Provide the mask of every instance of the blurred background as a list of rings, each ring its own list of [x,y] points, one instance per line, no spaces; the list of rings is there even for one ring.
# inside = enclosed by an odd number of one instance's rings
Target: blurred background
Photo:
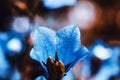
[[[84,45],[89,49],[90,53],[88,57],[84,60],[80,62],[69,72],[67,77],[65,77],[65,80],[120,80],[120,0],[0,0],[0,80],[33,80],[37,77],[43,73],[40,63],[30,58],[29,53],[33,45],[34,39],[34,33],[35,27],[40,26],[45,26],[52,29],[56,31],[65,26],[71,25],[72,24],[76,24],[78,25],[81,32],[81,41],[82,45]]]

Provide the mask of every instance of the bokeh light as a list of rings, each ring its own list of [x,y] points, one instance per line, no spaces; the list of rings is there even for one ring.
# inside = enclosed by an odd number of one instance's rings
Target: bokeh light
[[[20,33],[24,33],[28,31],[30,28],[30,23],[29,18],[25,17],[16,17],[15,19],[14,17],[13,26],[13,30],[14,30]]]
[[[96,45],[93,51],[94,55],[102,60],[104,60],[109,59],[112,55],[112,50],[108,48],[103,47],[105,46],[100,45]]]
[[[15,38],[14,38],[10,40],[9,40],[7,44],[7,46],[8,50],[19,53],[22,49],[22,44],[20,40]]]
[[[94,4],[88,1],[79,1],[81,2],[77,3],[78,5],[73,8],[70,12],[69,17],[69,19],[72,24],[75,24],[80,25],[78,26],[82,29],[87,29],[85,28],[90,27],[90,24],[93,23],[96,17],[95,6]]]

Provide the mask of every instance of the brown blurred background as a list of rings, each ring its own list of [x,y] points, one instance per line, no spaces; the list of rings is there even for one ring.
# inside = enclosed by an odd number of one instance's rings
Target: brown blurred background
[[[70,6],[66,5],[64,6],[51,9],[48,7],[46,7],[43,0],[0,0],[0,42],[2,54],[5,56],[5,60],[7,60],[9,65],[10,65],[5,74],[3,74],[2,69],[5,67],[1,68],[0,76],[0,80],[34,80],[35,78],[43,73],[43,71],[41,67],[39,62],[33,60],[29,57],[29,53],[33,45],[34,39],[34,31],[35,27],[40,26],[45,26],[52,29],[56,31],[65,26],[67,26],[73,24],[77,24],[81,32],[81,41],[82,45],[85,45],[90,50],[90,54],[88,58],[87,57],[85,61],[78,63],[72,71],[73,76],[75,80],[104,80],[102,79],[109,80],[120,80],[120,27],[120,0],[76,0],[75,4]],[[104,60],[94,55],[94,49],[97,44],[99,44],[105,47],[105,48],[109,48],[114,51],[109,52],[113,55],[108,59],[104,59]],[[100,78],[101,76],[104,72],[104,68],[105,69],[106,73],[109,71],[109,67],[107,68],[106,69],[106,65],[110,66],[112,65],[111,69],[115,68],[116,72],[110,75],[109,74],[109,78]],[[8,47],[8,43],[14,38],[20,40],[20,43],[21,47],[14,45],[14,43],[11,45],[19,48],[15,48]],[[17,79],[11,78],[12,74],[16,74],[16,69],[19,74],[18,76],[21,77]],[[99,54],[101,53],[102,55],[102,50],[100,49]],[[8,74],[4,77],[1,76],[4,75],[7,73]],[[115,67],[113,67],[114,62],[115,63]],[[116,56],[114,60],[113,56]],[[103,67],[103,72],[102,73],[102,69]],[[68,79],[65,80],[69,80],[69,77]],[[51,6],[53,5],[48,5]]]

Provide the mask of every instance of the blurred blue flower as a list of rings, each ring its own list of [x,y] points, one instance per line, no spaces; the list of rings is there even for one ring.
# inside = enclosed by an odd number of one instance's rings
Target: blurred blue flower
[[[5,32],[0,32],[0,80],[1,80],[2,77],[2,80],[9,80],[7,79],[12,80],[22,80],[17,78],[20,78],[19,74],[17,73],[19,72],[15,72],[13,73],[12,71],[13,67],[11,63],[12,63],[10,59],[11,58],[12,60],[13,57],[12,56],[16,54],[21,54],[23,46],[22,39],[21,35],[18,33],[12,30]],[[11,78],[11,79],[8,78],[12,77]]]
[[[77,0],[57,0],[59,1],[53,0],[42,0],[45,7],[49,9],[55,9],[60,8],[66,6],[72,6],[76,4],[77,2]]]
[[[17,70],[19,69],[15,68],[10,78],[10,80],[22,80],[21,73]]]
[[[6,56],[4,50],[2,48],[1,41],[0,43],[0,78],[4,78],[8,77],[10,68],[10,65],[7,59],[6,60]]]
[[[77,25],[72,25],[68,26],[59,30],[58,32],[54,32],[53,30],[43,27],[37,27],[35,33],[35,38],[34,47],[32,49],[30,53],[30,56],[34,59],[38,61],[44,66],[42,63],[42,61],[46,63],[48,57],[53,57],[51,58],[55,59],[55,53],[57,52],[59,59],[60,60],[65,64],[63,65],[66,65],[70,63],[71,62],[73,62],[71,66],[72,67],[79,61],[86,57],[88,53],[88,49],[83,46],[81,46],[80,35],[79,29],[78,29]]]
[[[119,54],[120,56],[119,52],[120,54],[119,49],[117,46],[112,46],[111,48],[112,52],[111,50],[112,56],[111,57],[102,63],[101,68],[100,68],[98,73],[95,75],[94,79],[97,80],[110,80],[111,77],[118,75],[120,70],[119,61]],[[116,79],[115,78],[115,80],[116,80]],[[119,79],[118,78],[118,80],[119,80]]]
[[[0,32],[0,40],[2,47],[2,49],[6,52],[4,53],[9,53],[7,54],[11,55],[15,53],[21,53],[23,49],[23,42],[22,44],[23,38],[19,33],[12,30],[11,31],[5,32]]]

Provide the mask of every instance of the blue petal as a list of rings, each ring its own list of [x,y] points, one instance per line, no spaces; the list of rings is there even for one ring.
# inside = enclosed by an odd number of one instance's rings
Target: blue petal
[[[87,56],[89,52],[87,48],[83,46],[80,46],[79,48],[74,54],[76,57],[73,64],[71,65],[73,66],[78,62],[82,60]]]
[[[80,33],[78,28],[77,25],[71,25],[69,26],[68,26],[64,28],[63,28],[56,33],[56,40],[57,44],[56,42],[56,47],[58,54],[59,57],[65,65],[69,63],[70,62],[74,61],[76,59],[76,55],[72,53],[74,53],[77,49],[78,50],[79,47],[81,43],[80,40]]]
[[[46,80],[43,76],[39,76],[34,80]]]
[[[61,79],[63,80],[75,80],[75,78],[73,70],[71,70],[66,73],[68,74]]]
[[[82,60],[87,56],[89,52],[87,48],[83,46],[79,46],[79,49],[75,52],[74,52],[72,57],[74,57],[69,60],[73,60],[73,62],[70,67],[66,70],[66,72],[70,70],[70,68],[71,68],[77,63]]]
[[[55,55],[55,43],[54,45],[55,41],[54,43],[55,39],[55,32],[50,29],[43,27],[37,27],[35,33],[35,39],[34,46],[30,53],[30,56],[34,59],[40,62],[44,61],[46,64],[46,61],[49,56],[54,57]]]

